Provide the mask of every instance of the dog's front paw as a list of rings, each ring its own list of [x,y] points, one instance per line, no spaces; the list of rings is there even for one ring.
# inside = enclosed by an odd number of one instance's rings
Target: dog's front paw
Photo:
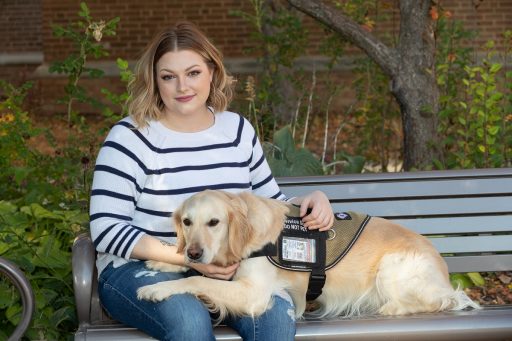
[[[145,266],[149,269],[154,270],[165,272],[184,272],[189,271],[187,267],[157,261],[150,260],[145,262]]]
[[[164,300],[170,297],[173,293],[166,287],[165,282],[160,282],[162,283],[158,283],[141,287],[137,291],[137,298],[140,300],[146,300],[155,302],[159,302]]]

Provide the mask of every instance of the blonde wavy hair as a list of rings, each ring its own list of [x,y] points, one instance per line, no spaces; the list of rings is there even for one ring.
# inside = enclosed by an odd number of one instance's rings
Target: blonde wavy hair
[[[185,50],[193,51],[202,56],[205,62],[213,72],[213,77],[206,105],[212,107],[215,112],[220,112],[226,109],[232,99],[234,79],[228,75],[222,61],[222,54],[194,24],[187,22],[180,22],[174,26],[160,31],[147,46],[135,67],[134,77],[128,85],[129,98],[128,103],[128,112],[135,122],[138,128],[145,127],[149,121],[160,119],[163,111],[164,105],[158,90],[155,67],[160,58],[167,52],[175,52]]]

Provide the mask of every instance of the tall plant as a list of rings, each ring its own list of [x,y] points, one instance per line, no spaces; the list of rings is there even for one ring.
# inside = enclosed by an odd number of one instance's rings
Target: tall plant
[[[60,101],[66,105],[68,124],[78,116],[73,106],[75,101],[90,104],[97,107],[102,107],[101,103],[87,93],[86,89],[79,85],[80,79],[85,75],[95,79],[103,76],[104,72],[99,69],[86,66],[87,58],[92,57],[96,59],[110,55],[101,42],[103,36],[112,36],[116,34],[116,26],[120,19],[116,17],[108,21],[101,20],[96,21],[91,17],[89,9],[85,2],[81,2],[78,14],[81,19],[65,27],[58,25],[53,26],[53,32],[55,36],[70,39],[77,51],[72,53],[63,61],[59,61],[53,62],[48,71],[64,74],[68,76],[68,82],[65,88],[65,97]]]
[[[460,47],[461,39],[473,36],[458,25],[452,25],[453,30],[447,35],[453,38],[450,47],[440,51],[445,52],[437,66],[438,74],[438,81],[442,92],[439,116],[441,120],[440,131],[442,135],[443,158],[436,163],[439,168],[469,168],[500,167],[509,166],[511,153],[510,96],[511,83],[510,72],[503,71],[503,65],[506,61],[510,47],[510,32],[504,33],[506,51],[498,52],[493,41],[489,41],[485,46],[485,56],[477,63],[471,57],[473,52],[466,48]]]

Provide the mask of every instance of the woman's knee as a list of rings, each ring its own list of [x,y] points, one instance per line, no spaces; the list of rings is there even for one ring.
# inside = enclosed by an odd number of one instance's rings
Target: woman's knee
[[[274,296],[273,300],[273,304],[271,308],[265,312],[263,316],[267,323],[275,325],[277,329],[281,326],[286,329],[291,330],[295,330],[295,311],[294,307],[293,302],[290,297]]]
[[[247,316],[236,318],[226,319],[227,324],[234,328],[241,335],[244,340],[257,341],[290,341],[294,340],[296,328],[295,320],[294,307],[291,299],[284,298],[279,296],[275,296],[272,307],[256,318]]]
[[[165,329],[165,336],[161,339],[168,340],[215,340],[210,314],[202,302],[198,300],[195,296],[188,294],[175,295],[166,301],[169,301],[164,310],[160,312],[161,316],[166,318],[163,326]]]

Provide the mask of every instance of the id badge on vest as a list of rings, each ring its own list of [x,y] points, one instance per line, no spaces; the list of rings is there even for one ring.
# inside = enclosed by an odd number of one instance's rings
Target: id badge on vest
[[[318,260],[317,249],[321,238],[317,232],[308,230],[304,225],[300,217],[287,217],[283,229],[282,233],[278,241],[278,253],[279,261],[282,265],[301,271],[309,271]]]

